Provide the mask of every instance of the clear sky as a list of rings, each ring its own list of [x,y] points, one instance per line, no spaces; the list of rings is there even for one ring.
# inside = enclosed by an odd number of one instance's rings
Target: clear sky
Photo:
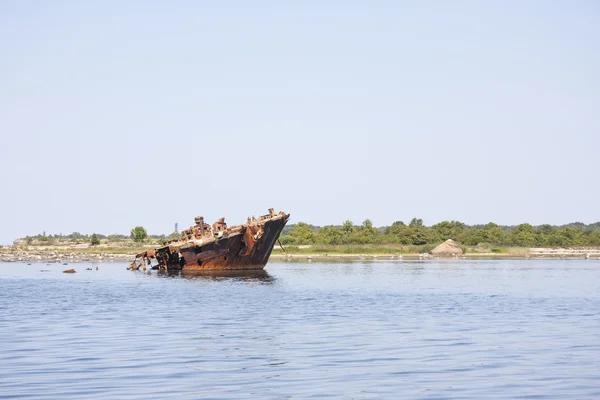
[[[152,233],[171,233],[175,222],[186,228],[197,214],[211,220],[224,216],[232,224],[272,207],[292,213],[292,222],[304,221],[319,225],[371,219],[378,226],[419,216],[428,225],[449,219],[472,224],[493,221],[501,224],[591,222],[600,221],[600,2],[594,1],[198,1],[32,1],[4,0],[0,4],[0,243],[10,243],[14,238],[41,233],[127,233],[134,225],[143,225]]]

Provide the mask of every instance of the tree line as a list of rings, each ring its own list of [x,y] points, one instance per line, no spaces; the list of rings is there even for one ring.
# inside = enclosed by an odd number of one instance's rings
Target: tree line
[[[131,239],[135,242],[140,243],[151,240],[160,241],[166,241],[177,237],[177,233],[173,233],[170,235],[149,235],[143,226],[137,226],[132,228],[129,236],[119,234],[105,235],[96,233],[90,234],[82,234],[78,232],[74,232],[68,235],[58,234],[54,234],[46,235],[45,231],[41,234],[33,236],[27,236],[25,239],[26,244],[32,244],[34,240],[42,243],[53,244],[58,240],[61,241],[70,241],[78,243],[84,242],[88,242],[92,245],[99,245],[102,239],[115,242]]]
[[[379,244],[426,245],[438,244],[447,239],[452,239],[462,245],[469,246],[487,245],[496,246],[545,247],[600,246],[600,222],[587,225],[579,222],[558,226],[547,224],[536,226],[526,223],[514,226],[501,226],[492,222],[484,225],[468,225],[458,221],[444,221],[431,226],[424,226],[422,219],[414,218],[407,224],[399,220],[388,226],[374,227],[372,221],[367,219],[358,226],[348,219],[341,225],[316,226],[301,222],[285,227],[280,238],[283,245],[310,245],[314,244],[335,245]],[[74,232],[68,235],[57,234],[51,235],[42,234],[27,237],[27,244],[34,239],[43,242],[52,242],[57,239],[81,242],[89,242],[93,245],[99,244],[101,239],[115,242],[130,239],[137,243],[150,240],[163,241],[175,239],[178,235],[174,233],[167,235],[149,235],[143,226],[137,226],[131,229],[130,235],[115,234],[111,235],[94,234],[90,235]]]
[[[458,221],[444,221],[428,227],[424,225],[422,219],[414,218],[407,224],[401,221],[394,222],[391,226],[377,227],[368,219],[358,226],[348,219],[342,225],[318,227],[302,222],[286,227],[280,238],[283,245],[300,245],[323,244],[329,245],[382,244],[395,244],[414,245],[437,244],[451,238],[460,244],[468,246],[489,245],[498,246],[541,247],[559,247],[600,246],[600,222],[588,225],[578,222],[560,226],[546,224],[537,226],[526,223],[515,226],[501,226],[492,222],[487,224],[470,226]]]

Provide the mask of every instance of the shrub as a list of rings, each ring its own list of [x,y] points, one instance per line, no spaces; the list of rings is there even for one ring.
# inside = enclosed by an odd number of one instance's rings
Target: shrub
[[[136,242],[140,243],[147,239],[147,233],[144,227],[140,226],[137,226],[131,229],[131,233],[130,235],[134,242]]]

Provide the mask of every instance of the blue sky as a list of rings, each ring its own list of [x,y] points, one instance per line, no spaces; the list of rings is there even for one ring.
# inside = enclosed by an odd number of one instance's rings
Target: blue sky
[[[599,221],[597,175],[600,168],[600,4],[594,1],[463,1],[283,2],[201,1],[145,2],[9,1],[0,2],[0,185],[0,243],[9,243],[16,237],[41,233],[127,233],[134,225],[144,225],[151,233],[170,233],[175,222],[185,228],[200,214],[211,220],[224,216],[233,224],[274,207],[292,213],[292,221],[335,225],[350,217],[356,224],[369,217],[378,226],[419,216],[428,225],[444,220],[458,220],[471,224],[493,221],[501,224],[589,222]]]

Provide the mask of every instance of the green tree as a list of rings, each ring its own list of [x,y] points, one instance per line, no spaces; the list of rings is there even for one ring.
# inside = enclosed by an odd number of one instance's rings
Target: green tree
[[[417,245],[421,245],[433,242],[432,241],[430,235],[430,231],[426,227],[420,226],[409,226],[406,231],[406,235],[409,244]],[[406,240],[402,240],[401,243],[406,243]]]
[[[132,238],[134,242],[136,242],[140,243],[146,240],[147,236],[147,232],[144,227],[140,226],[137,226],[133,228],[132,227],[130,237]]]
[[[594,246],[600,246],[600,230],[595,230],[590,232],[586,237],[587,245]]]
[[[411,235],[413,229],[417,229],[414,227],[409,227],[405,225],[402,221],[395,221],[386,231],[386,241],[393,243],[399,243],[408,245],[413,243]]]
[[[317,243],[324,244],[338,245],[343,243],[343,232],[339,229],[333,226],[326,226],[317,234]]]
[[[568,242],[566,237],[562,235],[562,233],[558,231],[554,231],[551,235],[548,236],[547,244],[552,247],[563,247],[568,246]]]
[[[496,223],[490,222],[483,226],[483,229],[489,230],[500,227]]]
[[[512,245],[527,247],[535,246],[536,240],[534,227],[528,223],[524,223],[519,225],[515,228],[509,233],[509,239]]]
[[[486,235],[485,230],[479,229],[469,229],[464,231],[457,237],[457,241],[466,245],[472,246],[476,246],[482,243],[493,243],[488,240],[488,236]]]
[[[295,238],[298,244],[313,244],[315,241],[315,233],[311,229],[309,225],[303,222],[298,222],[294,227],[289,233],[289,236]]]
[[[394,236],[398,236],[402,233],[406,226],[403,221],[394,221],[391,226],[386,229],[386,235]]]
[[[423,227],[423,220],[421,219],[414,218],[410,221],[409,226],[410,227]]]
[[[97,234],[95,233],[94,232],[91,236],[90,242],[92,246],[95,246],[100,244],[100,239],[99,239]]]
[[[352,221],[350,220],[345,220],[342,226],[342,230],[345,234],[349,234],[353,232],[354,230],[354,225]]]
[[[294,237],[287,234],[288,235],[283,235],[279,237],[280,242],[284,245],[296,245],[297,243],[297,239]]]
[[[537,227],[537,231],[545,235],[549,235],[553,233],[554,229],[555,228],[548,224],[544,224]]]
[[[506,240],[506,233],[496,224],[492,222],[484,225],[482,229],[470,229],[466,231],[467,235],[471,240],[469,241],[464,241],[466,244],[473,245],[477,245],[480,243],[487,243],[497,245],[501,245],[505,244]],[[462,239],[458,240],[463,241]]]
[[[580,246],[585,244],[585,239],[583,235],[583,230],[579,228],[575,228],[567,227],[558,231],[565,239],[567,245],[572,246]]]
[[[373,227],[373,223],[370,219],[366,219],[362,224],[358,231],[353,235],[354,240],[362,244],[375,243],[380,241],[380,235],[377,230]]]
[[[432,226],[431,228],[438,237],[439,240],[456,239],[460,233],[461,233],[465,230],[466,226],[465,224],[457,221],[444,221]]]

